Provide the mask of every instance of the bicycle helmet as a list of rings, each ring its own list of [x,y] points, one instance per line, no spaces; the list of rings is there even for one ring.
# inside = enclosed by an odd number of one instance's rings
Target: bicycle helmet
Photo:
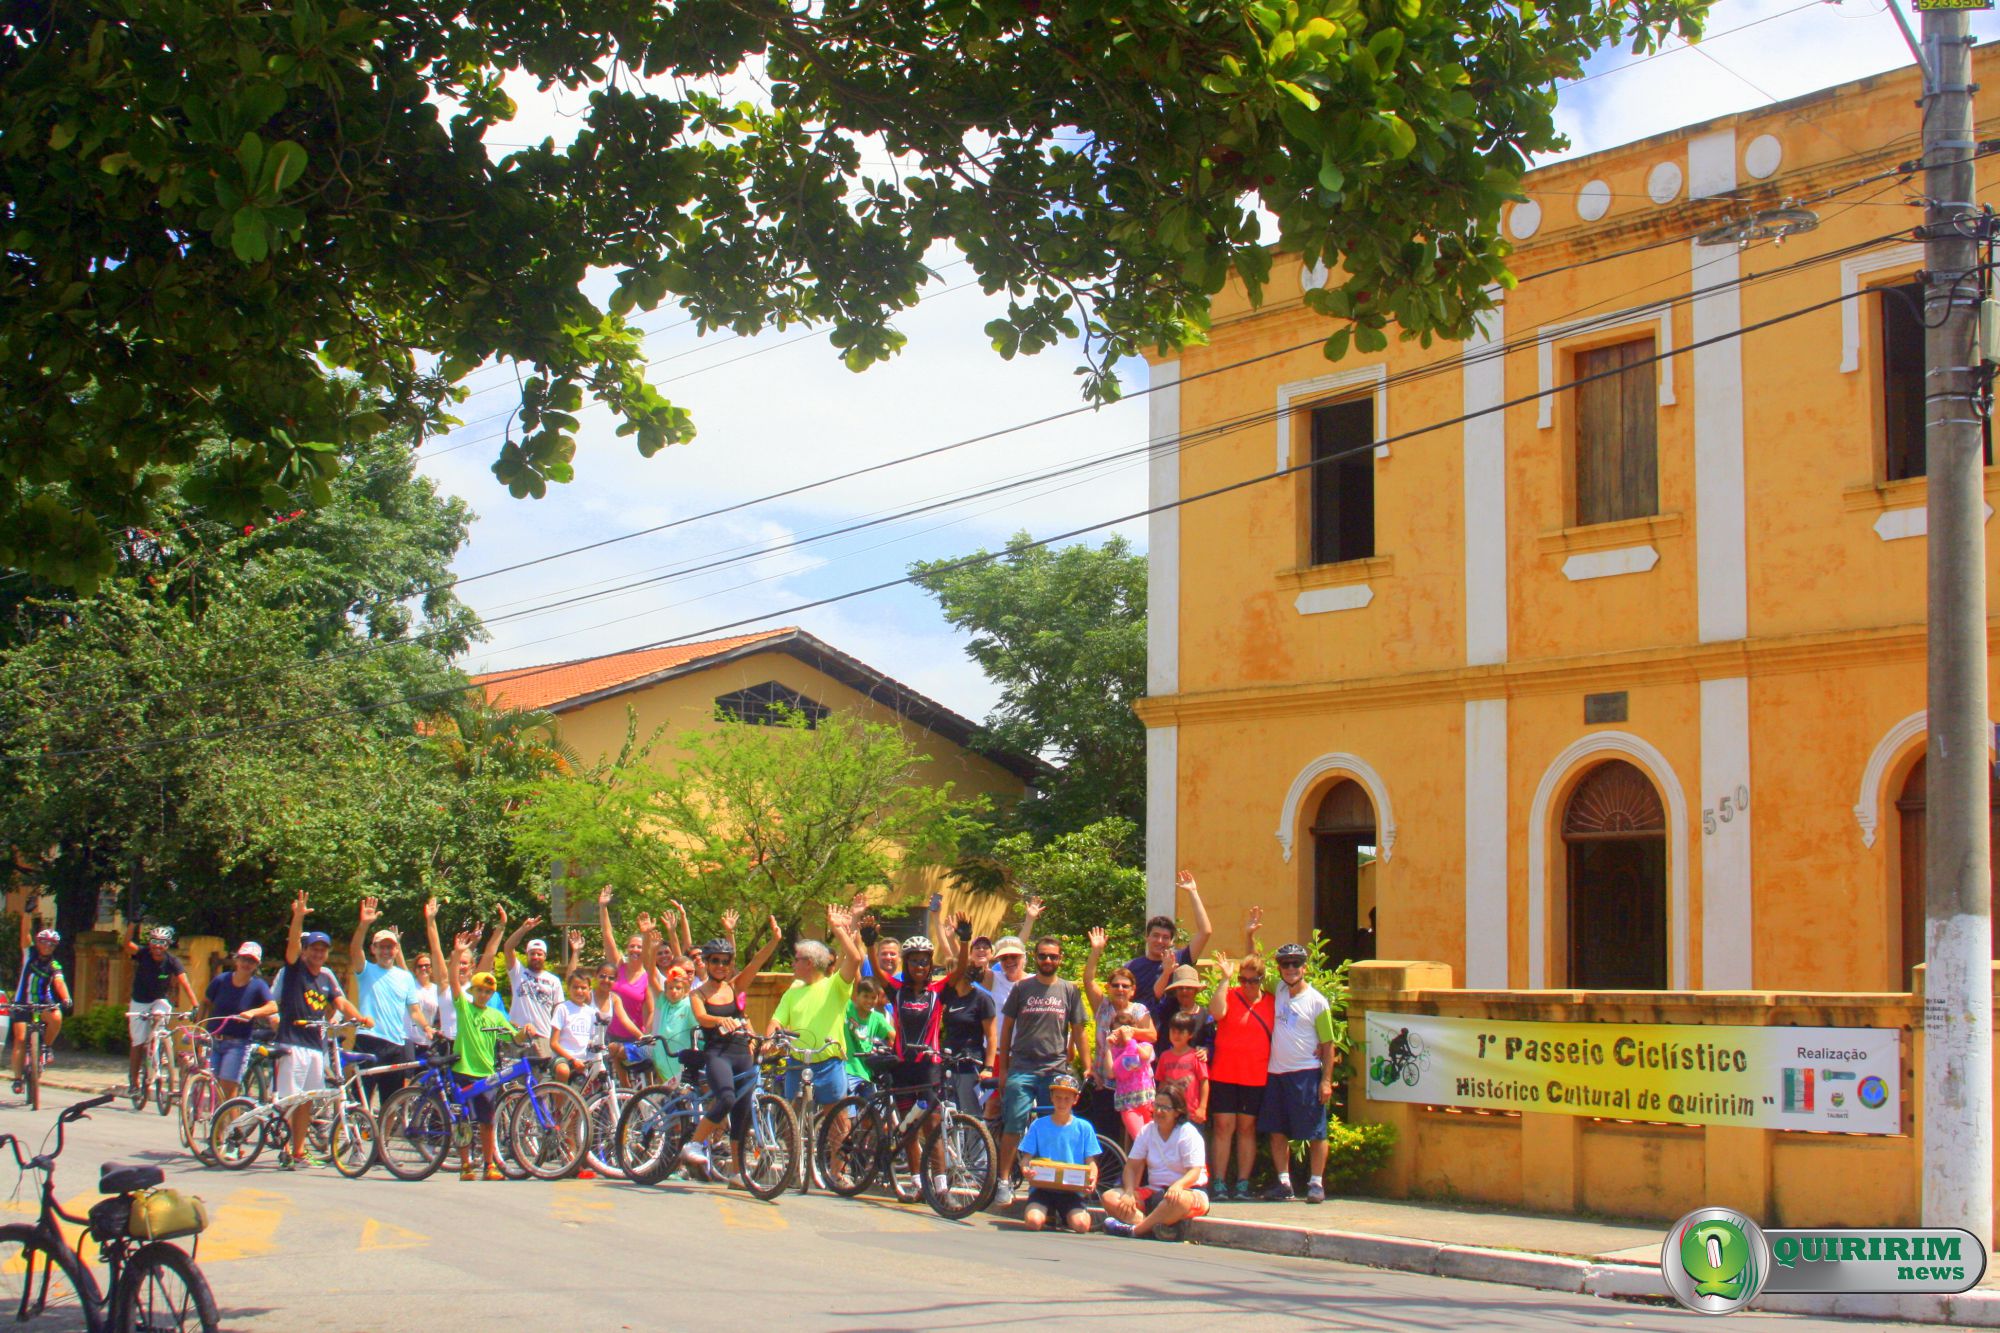
[[[175,943],[176,933],[172,926],[158,926],[151,929],[148,935],[148,941],[170,947]]]
[[[912,954],[931,954],[935,952],[932,942],[928,937],[921,935],[914,935],[902,941],[900,946],[902,954],[906,957]]]
[[[704,960],[713,957],[733,958],[735,951],[733,946],[726,940],[719,938],[711,938],[701,946],[700,953]]]
[[[46,943],[52,945],[59,944],[61,937],[59,931],[45,927],[38,931],[34,938],[36,943]]]
[[[1305,963],[1307,956],[1307,950],[1302,946],[1296,943],[1283,945],[1276,951],[1275,956],[1276,961],[1281,964],[1289,962]]]

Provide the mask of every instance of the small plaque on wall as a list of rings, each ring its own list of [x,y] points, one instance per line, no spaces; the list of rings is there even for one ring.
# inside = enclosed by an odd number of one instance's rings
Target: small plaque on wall
[[[1628,695],[1626,691],[1586,694],[1584,701],[1584,723],[1588,725],[1624,722],[1628,720]]]

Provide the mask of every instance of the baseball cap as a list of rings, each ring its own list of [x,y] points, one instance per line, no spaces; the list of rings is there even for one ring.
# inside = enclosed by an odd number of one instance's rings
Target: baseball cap
[[[1175,967],[1168,982],[1168,989],[1183,987],[1199,987],[1203,984],[1199,972],[1192,965],[1182,964]]]
[[[253,940],[245,940],[236,952],[236,956],[248,956],[260,962],[263,958],[263,951],[261,945]]]
[[[1002,938],[995,943],[994,950],[995,957],[1003,957],[1011,954],[1025,957],[1028,951],[1021,939],[1016,936],[1009,935]]]
[[[324,932],[318,931],[305,932],[301,937],[301,947],[317,944],[325,944],[330,946],[331,942],[330,936]]]
[[[398,938],[396,932],[387,929],[377,930],[371,938],[371,943],[396,942]]]
[[[991,948],[993,943],[992,938],[982,935],[973,938],[970,942],[969,947],[975,949],[983,947]]]
[[[468,983],[474,987],[481,987],[492,990],[498,990],[497,979],[491,971],[482,971],[472,975]]]
[[[548,953],[548,945],[546,940],[538,938],[528,940],[525,951],[532,953],[538,951],[544,954]]]

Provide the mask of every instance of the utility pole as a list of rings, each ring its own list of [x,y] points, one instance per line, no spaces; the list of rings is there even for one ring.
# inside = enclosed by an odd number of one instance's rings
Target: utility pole
[[[1980,292],[1969,20],[1964,10],[1934,10],[1922,14],[1923,126],[1926,208],[1925,257],[1928,654],[1925,1038],[1922,1213],[1924,1225],[1964,1228],[1993,1248],[1994,1162],[1988,670],[1979,314]]]

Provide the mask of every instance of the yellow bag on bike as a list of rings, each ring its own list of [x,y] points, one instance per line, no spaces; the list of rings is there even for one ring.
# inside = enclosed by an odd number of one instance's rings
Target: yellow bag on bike
[[[167,1188],[153,1188],[133,1195],[129,1231],[134,1238],[143,1241],[165,1240],[197,1234],[206,1229],[210,1221],[202,1198]]]

